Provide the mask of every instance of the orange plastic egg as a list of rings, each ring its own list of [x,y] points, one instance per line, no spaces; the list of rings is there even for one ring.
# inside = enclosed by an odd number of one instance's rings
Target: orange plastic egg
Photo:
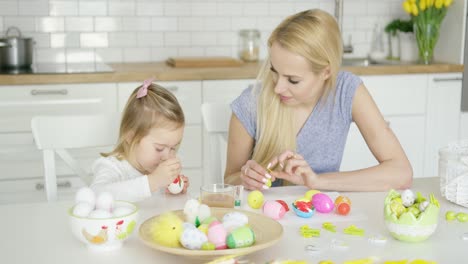
[[[351,201],[348,197],[344,196],[338,196],[335,200],[335,206],[337,206],[342,203],[348,203],[350,207],[351,205]]]
[[[343,215],[347,215],[350,211],[350,205],[348,203],[344,202],[342,203],[340,203],[336,208],[338,214]]]

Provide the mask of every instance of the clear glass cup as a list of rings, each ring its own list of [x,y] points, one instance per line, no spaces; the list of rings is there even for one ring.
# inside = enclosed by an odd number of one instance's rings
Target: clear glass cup
[[[200,193],[200,202],[209,206],[210,207],[216,207],[233,208],[235,203],[235,186],[227,184],[210,184],[208,185],[201,186]]]

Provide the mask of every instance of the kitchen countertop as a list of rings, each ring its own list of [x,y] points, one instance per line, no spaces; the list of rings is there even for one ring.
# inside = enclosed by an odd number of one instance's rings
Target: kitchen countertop
[[[352,204],[351,213],[345,217],[334,214],[317,214],[307,219],[297,217],[291,210],[279,221],[284,229],[283,236],[278,243],[269,248],[248,255],[247,259],[259,264],[274,259],[286,259],[307,260],[313,263],[323,260],[331,260],[335,263],[343,263],[343,261],[367,258],[373,256],[381,260],[373,263],[381,263],[385,260],[421,259],[434,261],[441,264],[456,263],[468,258],[467,243],[462,238],[466,231],[466,224],[455,220],[450,222],[445,220],[445,212],[449,210],[456,212],[467,212],[467,208],[449,202],[440,195],[439,177],[414,179],[412,190],[421,192],[426,197],[432,192],[440,203],[439,223],[436,231],[428,240],[418,243],[401,242],[392,238],[385,226],[383,215],[383,203],[387,192],[343,192],[339,194],[350,197]],[[138,238],[138,229],[140,224],[150,217],[161,213],[166,210],[181,209],[188,198],[183,195],[162,197],[154,194],[153,198],[138,203],[140,215],[137,228],[121,249],[111,252],[96,252],[90,251],[72,235],[68,222],[67,209],[72,206],[73,201],[62,201],[50,203],[10,204],[0,205],[2,234],[1,245],[3,263],[110,263],[114,264],[125,263],[199,263],[199,262],[163,253],[145,246]],[[303,195],[307,189],[302,186],[275,187],[264,192],[265,200],[283,199],[288,202]],[[300,226],[306,224],[310,227],[320,229],[323,222],[330,222],[336,226],[337,233],[322,230],[319,238],[302,238],[299,233]],[[364,237],[344,235],[342,229],[352,224],[365,230]],[[372,243],[367,240],[376,234],[388,238],[385,243]],[[350,248],[333,248],[333,241],[341,241]],[[319,251],[308,253],[304,250],[307,245],[314,245]],[[246,197],[248,193],[244,191],[244,200],[242,209],[260,212],[245,205]]]
[[[78,73],[56,74],[30,74],[8,75],[0,75],[0,85],[20,85],[43,84],[92,83],[115,83],[140,81],[152,76],[161,81],[202,80],[245,79],[254,79],[260,67],[260,63],[246,63],[239,67],[196,68],[175,68],[168,66],[163,62],[155,62],[153,63],[127,63],[109,64],[115,72],[97,73]],[[409,64],[385,65],[355,66],[346,66],[341,69],[352,72],[358,75],[380,75],[403,74],[447,73],[463,72],[463,65],[458,64],[436,63],[431,65]]]

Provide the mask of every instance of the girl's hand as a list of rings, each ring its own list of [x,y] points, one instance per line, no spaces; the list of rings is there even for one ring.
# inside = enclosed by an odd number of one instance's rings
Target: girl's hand
[[[273,167],[279,164],[280,168],[282,168],[282,171],[272,171],[272,175],[278,178],[284,179],[294,184],[300,185],[304,185],[310,188],[314,187],[314,184],[318,178],[317,174],[313,171],[306,161],[302,156],[289,150],[282,153],[278,156],[273,159],[270,164]]]
[[[179,158],[171,158],[162,162],[158,165],[154,171],[148,174],[148,178],[153,191],[160,188],[165,188],[174,181],[176,177],[180,174],[181,170],[181,164]]]
[[[241,183],[246,189],[253,190],[257,190],[268,189],[269,187],[265,185],[268,179],[274,180],[271,175],[267,171],[267,170],[260,165],[254,160],[248,160],[245,165],[241,167],[240,175]]]
[[[188,177],[185,177],[187,176],[181,174],[180,176],[184,183],[184,185],[183,189],[181,193],[186,193],[188,188],[190,184],[189,185],[189,181]]]

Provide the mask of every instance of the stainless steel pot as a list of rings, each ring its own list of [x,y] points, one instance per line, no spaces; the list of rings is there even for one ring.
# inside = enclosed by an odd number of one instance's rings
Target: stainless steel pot
[[[0,38],[0,68],[26,68],[31,67],[33,62],[33,58],[34,40],[31,38],[23,38],[20,30],[16,27],[9,27],[7,30],[4,38]],[[11,31],[16,31],[17,36],[10,36]]]

